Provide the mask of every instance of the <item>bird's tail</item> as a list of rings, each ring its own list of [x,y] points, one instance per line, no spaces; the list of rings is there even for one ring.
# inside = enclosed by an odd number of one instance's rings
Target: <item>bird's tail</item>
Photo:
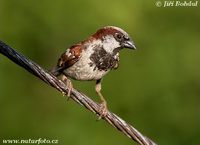
[[[58,76],[62,73],[63,68],[61,67],[57,67],[59,66],[56,67],[49,71],[50,73],[57,77]]]

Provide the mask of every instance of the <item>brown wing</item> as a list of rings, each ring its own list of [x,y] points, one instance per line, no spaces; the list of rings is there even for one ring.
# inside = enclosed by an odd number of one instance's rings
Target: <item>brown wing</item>
[[[61,56],[58,61],[57,66],[54,70],[51,71],[53,74],[57,76],[58,75],[61,73],[62,73],[62,71],[70,67],[76,63],[79,59],[81,56],[81,55],[83,48],[82,49],[81,44],[76,44],[78,45],[74,45],[72,46],[64,52]]]
[[[69,48],[65,53],[63,53],[58,61],[58,64],[56,64],[60,67],[64,68],[64,69],[68,68],[78,61],[81,55],[82,49],[81,45],[79,43],[78,45],[74,45]]]

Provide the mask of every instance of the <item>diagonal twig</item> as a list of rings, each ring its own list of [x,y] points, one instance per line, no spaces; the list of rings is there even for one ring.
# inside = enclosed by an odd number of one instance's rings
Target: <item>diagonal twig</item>
[[[58,90],[64,94],[68,94],[68,90],[65,84],[50,73],[49,73],[37,64],[19,53],[6,44],[4,42],[0,41],[0,53],[1,53],[5,56],[31,73],[49,85],[50,85]],[[125,135],[141,145],[157,145],[152,140],[142,134],[132,126],[119,117],[115,114],[109,111],[108,113],[103,119],[115,128],[124,133]],[[72,100],[83,106],[92,112],[98,115],[100,115],[100,106],[99,104],[95,102],[84,94],[77,90],[73,88],[71,91],[71,95],[70,96]]]

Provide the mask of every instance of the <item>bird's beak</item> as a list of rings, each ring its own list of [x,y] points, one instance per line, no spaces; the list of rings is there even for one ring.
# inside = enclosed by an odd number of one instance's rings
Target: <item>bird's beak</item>
[[[136,47],[133,41],[131,40],[127,40],[129,41],[125,41],[123,44],[124,49],[125,48],[134,49],[135,51]]]

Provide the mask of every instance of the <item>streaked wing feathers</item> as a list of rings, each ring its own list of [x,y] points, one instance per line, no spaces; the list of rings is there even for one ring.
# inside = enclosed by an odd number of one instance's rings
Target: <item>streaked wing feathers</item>
[[[79,44],[75,45],[74,45],[69,48],[65,53],[63,53],[58,61],[58,67],[60,67],[64,69],[68,68],[74,64],[78,61],[81,55],[82,49],[81,45]]]

